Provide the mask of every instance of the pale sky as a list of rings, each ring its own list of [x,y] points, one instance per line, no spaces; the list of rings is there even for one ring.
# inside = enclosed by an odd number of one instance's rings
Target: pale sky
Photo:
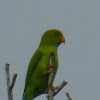
[[[7,100],[7,91],[6,82],[5,67],[4,67],[6,62],[9,62],[11,66],[10,70],[11,72],[11,78],[12,76],[15,71],[18,75],[13,91],[14,95],[14,100],[22,100],[23,91],[24,89],[25,77],[27,70],[28,64],[31,58],[38,46],[39,45],[42,34],[47,30],[52,28],[56,28],[62,31],[66,39],[66,44],[61,44],[59,48],[58,47],[59,63],[59,67],[54,83],[54,85],[58,85],[64,80],[68,81],[68,85],[65,86],[54,98],[54,100],[67,100],[66,94],[64,93],[69,92],[73,100],[95,100],[95,99],[99,100],[100,98],[100,0],[0,0],[0,81],[0,100]],[[38,97],[34,100],[46,100],[46,95],[42,95]]]

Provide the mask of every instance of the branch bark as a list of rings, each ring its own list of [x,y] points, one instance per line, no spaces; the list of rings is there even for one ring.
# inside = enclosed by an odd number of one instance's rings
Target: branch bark
[[[13,94],[12,90],[15,84],[16,78],[17,78],[17,74],[15,72],[13,76],[12,82],[10,82],[10,70],[9,66],[10,66],[7,62],[5,65],[6,76],[7,84],[8,99],[9,100],[13,100]]]
[[[49,70],[51,73],[49,75],[48,88],[48,96],[47,94],[48,100],[53,100],[53,98],[65,85],[69,82],[64,81],[55,89],[53,89],[53,85],[54,73],[55,69],[54,65],[55,61],[55,57],[54,52],[51,52],[50,57],[50,62],[51,68]]]
[[[60,93],[60,90],[69,82],[63,81],[53,92],[53,98],[59,91]]]
[[[69,93],[68,92],[66,93],[68,100],[72,100],[72,99]]]
[[[53,89],[53,82],[55,67],[54,69],[55,57],[54,52],[51,52],[50,57],[50,65],[52,65],[50,69],[49,70],[51,73],[49,75],[48,88],[48,100],[53,100],[53,91],[52,93]]]

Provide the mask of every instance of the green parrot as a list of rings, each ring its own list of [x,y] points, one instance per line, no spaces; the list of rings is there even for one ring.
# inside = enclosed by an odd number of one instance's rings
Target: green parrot
[[[26,76],[25,87],[23,95],[23,99],[21,100],[31,100],[40,95],[40,94],[47,93],[48,91],[48,81],[49,77],[48,68],[50,65],[50,56],[51,52],[54,52],[55,56],[55,62],[54,67],[55,65],[54,79],[58,68],[58,58],[57,49],[60,44],[64,42],[65,44],[65,39],[63,35],[60,30],[54,29],[49,29],[51,30],[47,30],[43,35],[41,39],[41,40],[40,44],[38,48],[32,57],[29,64],[27,74]]]

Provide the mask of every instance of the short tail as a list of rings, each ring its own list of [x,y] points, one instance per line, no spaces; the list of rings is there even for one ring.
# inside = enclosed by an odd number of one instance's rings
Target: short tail
[[[22,100],[25,100],[25,96],[23,92],[23,95]]]

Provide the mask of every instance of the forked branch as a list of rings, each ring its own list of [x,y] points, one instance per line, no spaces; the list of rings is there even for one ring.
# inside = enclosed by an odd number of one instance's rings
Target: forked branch
[[[53,82],[55,69],[54,65],[55,61],[55,56],[54,52],[51,52],[50,57],[50,65],[52,65],[50,69],[49,70],[51,73],[49,75],[48,88],[48,97],[47,95],[48,99],[49,100],[53,100],[53,97],[64,87],[67,83],[68,82],[64,81],[58,86],[57,87],[56,89],[53,89]]]
[[[12,90],[15,84],[16,78],[17,78],[17,74],[15,72],[13,76],[12,82],[10,82],[10,70],[9,66],[10,66],[7,62],[5,65],[6,74],[7,86],[8,98],[8,100],[13,100],[13,94]]]

